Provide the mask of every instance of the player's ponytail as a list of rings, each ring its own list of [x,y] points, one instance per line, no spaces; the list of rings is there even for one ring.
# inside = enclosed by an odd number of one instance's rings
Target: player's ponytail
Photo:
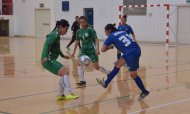
[[[105,30],[109,31],[110,30],[112,32],[118,31],[117,30],[116,26],[115,28],[116,24],[115,23],[113,24],[108,24],[105,26]]]
[[[60,26],[65,27],[69,27],[70,26],[68,21],[64,19],[60,19],[62,20],[56,22],[55,29],[54,27],[53,31],[60,27]]]

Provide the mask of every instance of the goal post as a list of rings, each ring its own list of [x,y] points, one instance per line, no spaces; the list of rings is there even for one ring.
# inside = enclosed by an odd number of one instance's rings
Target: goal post
[[[168,49],[169,45],[169,34],[170,34],[169,30],[170,24],[169,22],[170,16],[169,12],[170,8],[170,4],[147,4],[143,5],[120,5],[119,8],[119,16],[118,20],[120,25],[120,20],[122,16],[122,13],[123,9],[136,8],[147,8],[147,14],[142,16],[131,15],[130,18],[129,26],[131,23],[132,28],[135,27],[135,34],[137,37],[137,41],[138,39],[138,38],[142,38],[141,40],[143,41],[154,40],[158,42],[164,42],[166,45],[166,49]],[[154,37],[156,38],[154,39],[150,39]],[[160,34],[157,33],[161,32],[160,33]],[[149,30],[151,31],[148,31]]]

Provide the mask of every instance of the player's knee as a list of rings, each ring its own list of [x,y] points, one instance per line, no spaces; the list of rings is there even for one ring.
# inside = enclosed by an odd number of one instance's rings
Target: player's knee
[[[121,68],[122,65],[117,61],[115,64],[115,67],[120,68]]]
[[[67,69],[63,67],[63,68],[60,69],[58,73],[59,76],[68,75],[69,73]]]
[[[134,71],[130,72],[130,74],[131,78],[135,79],[137,76],[137,72],[135,71]]]
[[[82,66],[82,64],[79,60],[78,62],[78,66]]]
[[[101,68],[98,66],[94,66],[95,71],[96,70],[99,70]]]

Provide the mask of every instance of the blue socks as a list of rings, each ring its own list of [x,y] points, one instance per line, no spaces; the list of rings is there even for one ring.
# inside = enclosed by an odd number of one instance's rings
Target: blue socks
[[[107,86],[111,81],[118,73],[120,69],[121,68],[114,67],[112,71],[107,75],[107,80],[105,82],[106,88]]]
[[[121,57],[121,53],[117,54],[117,59],[119,59]]]
[[[145,88],[143,83],[140,77],[138,76],[134,79],[137,85],[142,92],[143,93],[147,93],[148,92]]]

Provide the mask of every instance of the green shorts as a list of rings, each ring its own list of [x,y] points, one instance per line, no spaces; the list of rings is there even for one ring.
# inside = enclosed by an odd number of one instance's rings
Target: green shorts
[[[63,66],[61,63],[55,60],[47,60],[45,64],[43,64],[43,67],[47,70],[56,75],[58,75],[58,72]]]
[[[80,51],[79,56],[79,57],[83,55],[87,55],[91,60],[91,62],[94,62],[92,63],[97,62],[99,61],[98,57],[95,53],[95,51],[93,52],[89,52],[91,53]]]

